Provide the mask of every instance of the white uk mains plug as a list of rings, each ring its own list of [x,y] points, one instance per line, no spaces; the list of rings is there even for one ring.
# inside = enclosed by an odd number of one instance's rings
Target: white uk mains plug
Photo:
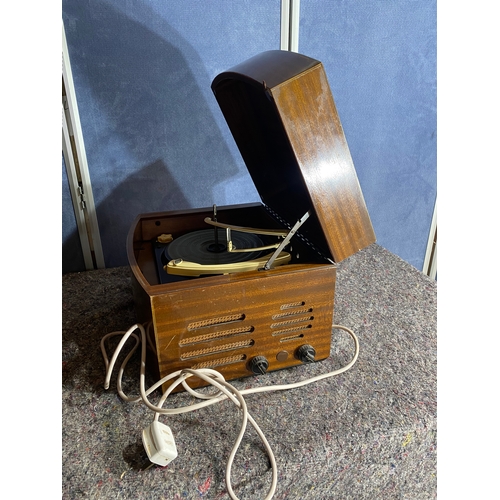
[[[177,450],[171,429],[166,425],[156,420],[143,430],[142,437],[143,444],[150,461],[158,465],[163,466],[168,464],[177,457]]]

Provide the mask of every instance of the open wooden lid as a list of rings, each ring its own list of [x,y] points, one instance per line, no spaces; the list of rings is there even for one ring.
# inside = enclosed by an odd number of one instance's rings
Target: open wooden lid
[[[338,262],[376,241],[374,232],[322,63],[318,61],[294,52],[276,50],[262,53],[218,75],[212,82],[212,89],[246,165],[264,204],[291,226],[309,210],[311,216],[298,231],[321,252]]]

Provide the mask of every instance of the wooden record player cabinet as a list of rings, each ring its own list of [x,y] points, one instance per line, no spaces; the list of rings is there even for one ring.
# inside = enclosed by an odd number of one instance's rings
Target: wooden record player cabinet
[[[138,318],[140,322],[153,321],[155,352],[151,352],[148,364],[160,377],[183,368],[209,367],[220,371],[227,380],[324,359],[329,357],[334,306],[336,263],[374,242],[375,236],[323,66],[320,62],[300,54],[284,51],[269,51],[258,55],[217,76],[212,83],[212,89],[262,200],[256,204],[218,207],[218,220],[229,224],[259,228],[291,228],[307,211],[311,215],[292,239],[292,259],[289,264],[271,269],[159,282],[153,250],[158,236],[166,232],[175,238],[188,232],[208,228],[203,218],[212,216],[212,208],[138,215],[130,230],[127,241],[127,251],[133,279]],[[203,385],[200,380],[190,379],[192,387]]]

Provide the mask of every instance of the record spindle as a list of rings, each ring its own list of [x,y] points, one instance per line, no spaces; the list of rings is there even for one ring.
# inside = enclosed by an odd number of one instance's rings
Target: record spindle
[[[226,248],[226,247],[223,243],[219,244],[219,238],[218,231],[216,226],[214,226],[214,243],[210,244],[208,247],[208,251],[218,253],[222,252],[227,249]],[[213,206],[213,213],[212,220],[217,223],[217,206],[215,203]]]

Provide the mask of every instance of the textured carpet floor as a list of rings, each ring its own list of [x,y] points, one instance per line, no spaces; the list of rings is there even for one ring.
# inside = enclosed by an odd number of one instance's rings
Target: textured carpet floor
[[[436,283],[380,246],[375,244],[340,263],[337,275],[334,322],[354,329],[361,343],[358,362],[348,372],[306,387],[283,392],[251,395],[246,398],[249,410],[262,428],[276,455],[279,477],[275,499],[422,500],[436,498],[436,290]],[[169,466],[144,469],[147,459],[141,443],[141,430],[152,421],[153,415],[144,405],[124,402],[116,393],[116,372],[109,391],[102,389],[105,371],[99,344],[104,333],[126,329],[136,322],[128,267],[63,275],[62,499],[228,499],[224,476],[226,461],[239,430],[237,411],[228,401],[192,413],[159,419],[173,429],[179,455]],[[266,454],[254,430],[250,428],[233,465],[233,488],[240,499],[264,499],[271,481],[271,471]],[[237,388],[294,382],[330,371],[343,365],[353,355],[352,342],[346,332],[333,330],[331,357],[321,362],[234,381]],[[128,394],[138,394],[138,361],[134,358],[124,380]],[[172,399],[179,405],[191,400],[187,394],[176,394]]]

